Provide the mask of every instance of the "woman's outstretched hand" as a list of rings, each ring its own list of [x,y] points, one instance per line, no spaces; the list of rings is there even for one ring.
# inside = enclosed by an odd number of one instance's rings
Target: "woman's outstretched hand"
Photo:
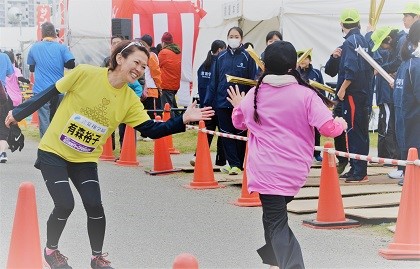
[[[183,116],[183,120],[184,124],[186,124],[190,122],[193,122],[203,120],[210,120],[213,115],[215,113],[212,107],[196,108],[197,103],[195,100],[193,103],[189,105],[187,109],[184,113]]]
[[[232,86],[229,87],[229,89],[227,89],[229,96],[227,99],[233,106],[233,107],[237,107],[238,106],[245,95],[245,93],[244,92],[240,92],[239,89],[238,85],[235,85],[235,88]]]

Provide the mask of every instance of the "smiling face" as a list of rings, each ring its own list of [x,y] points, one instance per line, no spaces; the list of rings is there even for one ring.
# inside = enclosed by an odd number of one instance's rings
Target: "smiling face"
[[[147,65],[148,59],[146,53],[140,50],[135,49],[133,53],[129,54],[126,59],[120,54],[117,55],[117,61],[118,67],[121,78],[124,82],[131,83],[135,82],[137,80],[142,77],[145,71]]]

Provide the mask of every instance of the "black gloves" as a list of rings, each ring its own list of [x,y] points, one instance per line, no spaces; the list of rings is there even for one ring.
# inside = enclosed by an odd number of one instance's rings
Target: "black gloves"
[[[21,130],[17,124],[11,124],[10,127],[9,133],[7,141],[9,145],[10,150],[13,152],[17,150],[18,148],[20,152],[23,149],[24,145],[24,136],[21,131]]]

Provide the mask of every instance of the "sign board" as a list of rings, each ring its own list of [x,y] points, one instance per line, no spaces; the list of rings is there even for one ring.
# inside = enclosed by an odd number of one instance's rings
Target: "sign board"
[[[234,1],[232,1],[230,2],[224,3],[222,7],[223,11],[223,18],[226,19],[230,19],[240,17],[242,16],[242,1],[238,0]]]

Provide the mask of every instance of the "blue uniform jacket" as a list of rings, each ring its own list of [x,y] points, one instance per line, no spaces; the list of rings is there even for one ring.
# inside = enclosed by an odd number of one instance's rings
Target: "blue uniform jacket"
[[[402,112],[404,121],[405,133],[405,144],[407,148],[414,147],[420,150],[420,58],[414,57],[407,61],[407,63],[401,73],[401,79],[403,80],[398,82],[402,85]]]
[[[303,80],[309,83],[309,80],[311,80],[324,84],[324,82],[322,74],[320,71],[320,70],[313,68],[312,64],[311,64],[305,69],[301,69],[299,66],[298,70]],[[319,91],[324,95],[326,95],[326,92],[324,91]]]
[[[197,72],[197,78],[198,92],[200,103],[200,107],[204,107],[204,101],[207,91],[210,82],[211,74],[211,70],[217,59],[217,56],[212,56],[212,62],[211,66],[209,70],[205,70],[204,67],[204,63],[200,66]]]
[[[388,82],[379,74],[375,75],[376,98],[376,105],[388,103],[386,104],[392,104],[393,102],[392,94],[392,90]],[[392,52],[392,51],[384,49],[378,49],[374,54],[374,59],[383,67],[394,61],[397,56],[397,54]]]
[[[228,83],[225,74],[249,79],[255,79],[257,70],[255,62],[245,50],[242,46],[233,51],[229,46],[227,50],[220,53],[215,63],[212,67],[210,83],[204,102],[204,106],[211,106],[214,108],[231,108],[233,107],[227,99],[228,95],[227,90],[230,86],[236,85],[233,83]],[[251,87],[246,85],[238,84],[240,91],[247,93]]]
[[[345,80],[349,80],[352,82],[347,89],[346,94],[370,94],[370,86],[373,76],[373,70],[367,61],[365,61],[363,57],[359,55],[355,50],[356,48],[361,47],[367,52],[371,54],[369,45],[365,38],[361,34],[359,29],[355,28],[350,30],[346,36],[343,44],[341,47],[342,51],[340,59],[337,83],[337,89],[339,89]]]

